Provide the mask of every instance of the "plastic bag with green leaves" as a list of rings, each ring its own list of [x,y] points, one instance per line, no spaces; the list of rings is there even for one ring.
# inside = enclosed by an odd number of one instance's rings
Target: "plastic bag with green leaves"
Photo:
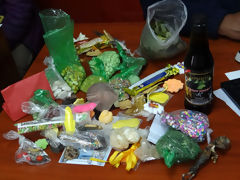
[[[179,33],[185,24],[187,19],[187,8],[181,0],[161,0],[149,6],[147,10],[147,14],[146,23],[144,27],[141,35],[139,48],[136,50],[139,55],[148,59],[161,59],[170,58],[181,52],[186,49],[186,43],[179,38]]]
[[[178,163],[184,162],[188,160],[192,160],[196,158],[197,156],[201,151],[201,150],[198,144],[192,139],[188,136],[179,131],[170,128],[164,136],[159,139],[156,145],[157,150],[160,156],[164,158],[165,164],[170,168],[173,164]]]

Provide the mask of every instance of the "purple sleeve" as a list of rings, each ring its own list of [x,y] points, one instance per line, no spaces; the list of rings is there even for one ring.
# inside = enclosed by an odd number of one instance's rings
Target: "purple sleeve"
[[[31,22],[32,22],[33,14],[35,7],[33,1],[34,0],[5,0],[3,5],[4,7],[5,12],[4,16],[5,16],[2,27],[6,37],[9,41],[11,48],[14,48],[18,43],[18,42],[22,41],[28,30],[28,28]]]

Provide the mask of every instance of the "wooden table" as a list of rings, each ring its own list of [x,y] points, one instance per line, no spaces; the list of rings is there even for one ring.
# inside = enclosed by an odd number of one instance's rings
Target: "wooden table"
[[[18,141],[9,141],[4,139],[1,135],[12,129],[15,130],[14,123],[8,117],[5,112],[1,112],[0,117],[1,126],[0,127],[0,147],[1,151],[0,160],[0,179],[8,180],[45,179],[49,179],[53,180],[66,179],[72,180],[81,179],[119,179],[123,180],[130,179],[148,179],[152,180],[159,179],[165,180],[170,179],[181,179],[181,174],[187,172],[193,163],[193,161],[173,166],[172,168],[167,168],[162,159],[140,164],[136,171],[126,172],[122,164],[118,169],[112,167],[107,163],[105,167],[59,164],[58,161],[61,154],[53,154],[48,147],[46,151],[51,158],[51,162],[47,164],[39,166],[31,166],[27,164],[15,164],[14,155],[19,146]],[[201,170],[195,179],[228,179],[235,180],[240,179],[240,130],[240,118],[221,100],[215,98],[213,111],[209,116],[210,126],[214,131],[212,134],[212,138],[222,135],[226,135],[230,138],[232,145],[231,149],[225,154],[219,153],[219,157],[217,164],[209,163]],[[234,60],[235,55],[240,47],[240,43],[227,39],[209,40],[211,50],[215,60],[214,83],[214,91],[220,87],[220,82],[227,80],[224,73],[240,69],[240,64]],[[120,40],[124,40],[128,48],[135,50],[138,46],[141,33],[144,23],[140,23],[82,24],[75,25],[75,35],[81,32],[85,34],[91,38],[95,36],[93,31],[101,31],[105,29],[114,37]],[[167,63],[174,64],[179,61],[183,61],[184,53],[177,57],[168,60],[160,61],[149,61],[146,67],[141,74],[142,78],[164,67]],[[32,75],[44,69],[43,60],[49,54],[45,45],[25,77]],[[184,100],[184,90],[173,96],[165,108],[167,112],[184,108],[183,102]],[[33,140],[40,138],[39,133],[32,133],[25,136]],[[19,121],[31,120],[31,116],[28,116]],[[183,75],[178,75],[176,78],[183,80]],[[206,143],[202,143],[201,146],[203,149]],[[186,38],[184,40],[189,41]]]

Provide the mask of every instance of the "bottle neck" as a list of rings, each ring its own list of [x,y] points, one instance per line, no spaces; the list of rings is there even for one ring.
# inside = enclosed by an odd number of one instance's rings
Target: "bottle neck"
[[[209,46],[208,41],[207,31],[205,27],[194,27],[192,30],[190,38],[190,49],[196,51],[209,50]]]

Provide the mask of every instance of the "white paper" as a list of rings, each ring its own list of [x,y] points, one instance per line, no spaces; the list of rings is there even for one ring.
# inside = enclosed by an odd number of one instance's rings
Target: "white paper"
[[[217,90],[216,90],[213,92],[215,96],[224,101],[239,117],[240,115],[240,111],[239,109],[226,94],[221,88]]]
[[[231,80],[235,79],[240,78],[240,70],[236,70],[238,71],[234,71],[225,73],[225,75],[229,78],[227,79]]]
[[[150,130],[147,140],[153,143],[154,144],[156,144],[159,139],[168,131],[168,126],[160,122],[160,114],[157,114],[154,119],[150,128]]]

